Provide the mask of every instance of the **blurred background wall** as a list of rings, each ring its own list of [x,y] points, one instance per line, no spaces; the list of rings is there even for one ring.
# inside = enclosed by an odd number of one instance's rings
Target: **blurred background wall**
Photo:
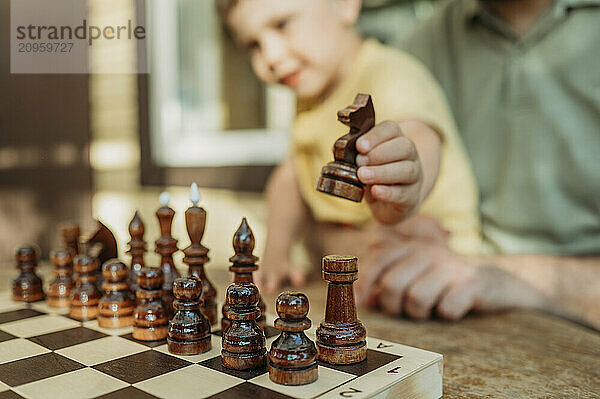
[[[181,249],[189,244],[182,214],[189,205],[188,184],[197,180],[203,197],[200,204],[209,212],[204,242],[211,250],[211,267],[226,267],[230,256],[232,235],[244,215],[248,218],[257,240],[257,255],[261,254],[265,236],[265,208],[261,191],[273,166],[286,154],[287,133],[295,112],[295,100],[291,94],[281,87],[266,87],[256,80],[243,53],[237,51],[220,24],[210,1],[183,0],[147,2],[148,8],[141,10],[123,0],[89,0],[89,23],[147,16],[151,32],[156,34],[160,23],[160,40],[151,37],[151,48],[137,48],[133,42],[122,41],[120,47],[111,46],[110,51],[99,42],[92,47],[88,59],[91,75],[11,75],[9,57],[0,57],[0,261],[10,260],[14,247],[26,242],[38,242],[46,259],[49,249],[60,243],[57,232],[59,221],[74,220],[86,225],[92,217],[101,219],[117,236],[121,256],[126,259],[127,226],[135,210],[139,210],[146,225],[146,237],[151,254],[158,234],[158,223],[154,214],[160,192],[169,190],[176,213],[173,233]],[[366,0],[358,27],[365,34],[395,46],[419,19],[427,17],[433,10],[433,1]],[[146,55],[150,60],[152,74],[102,74],[103,67],[112,63],[134,63]],[[0,52],[8,55],[10,0],[0,0]],[[158,260],[152,253],[146,260],[150,264]]]

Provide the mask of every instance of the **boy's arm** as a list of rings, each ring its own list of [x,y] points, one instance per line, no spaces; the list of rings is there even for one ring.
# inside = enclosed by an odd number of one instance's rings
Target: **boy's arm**
[[[293,158],[289,157],[274,170],[267,183],[266,190],[266,198],[268,211],[267,220],[267,236],[262,265],[255,274],[256,282],[260,289],[264,289],[270,293],[276,291],[282,280],[289,278],[292,285],[296,286],[304,284],[305,276],[303,270],[290,262],[289,251],[292,243],[306,219],[310,217],[309,211],[301,196],[295,175]]]
[[[385,224],[395,224],[415,212],[430,192],[438,176],[441,153],[441,140],[437,132],[428,125],[419,121],[409,121],[397,122],[386,121],[377,125],[358,139],[355,145],[359,153],[356,159],[359,179],[366,185],[366,199],[378,221]]]

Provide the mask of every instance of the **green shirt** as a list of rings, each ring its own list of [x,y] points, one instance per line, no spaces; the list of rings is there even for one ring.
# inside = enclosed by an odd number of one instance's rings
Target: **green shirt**
[[[533,28],[523,37],[515,37],[503,21],[493,15],[477,0],[455,0],[448,3],[417,29],[407,42],[405,48],[424,62],[440,82],[448,97],[473,166],[479,188],[483,235],[488,250],[503,253],[534,253],[586,255],[600,254],[600,1],[557,1],[538,20]]]

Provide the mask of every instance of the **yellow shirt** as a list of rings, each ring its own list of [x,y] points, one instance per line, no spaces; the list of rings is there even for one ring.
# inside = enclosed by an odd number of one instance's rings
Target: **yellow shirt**
[[[356,203],[318,192],[315,188],[322,166],[333,160],[332,147],[336,139],[348,132],[348,127],[337,121],[337,111],[352,103],[357,92],[371,94],[374,105],[377,123],[386,120],[400,121],[407,120],[419,120],[434,128],[442,138],[442,156],[438,179],[430,194],[421,207],[420,212],[434,217],[450,232],[449,245],[454,250],[463,253],[475,253],[479,251],[480,237],[480,226],[477,207],[477,189],[471,168],[443,93],[425,67],[409,55],[371,40],[365,40],[352,69],[325,100],[312,108],[299,112],[292,131],[292,143],[291,147],[301,194],[316,220],[324,222],[348,223],[363,226],[374,219],[366,202]]]

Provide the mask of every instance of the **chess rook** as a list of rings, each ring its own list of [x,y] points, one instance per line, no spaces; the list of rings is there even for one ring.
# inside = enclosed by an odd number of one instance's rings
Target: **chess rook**
[[[274,326],[281,331],[281,335],[273,342],[268,355],[268,367],[270,379],[276,383],[286,385],[303,385],[313,382],[318,379],[317,350],[314,343],[303,332],[311,327],[311,321],[307,317],[309,306],[308,298],[304,294],[297,292],[284,292],[277,297],[276,308],[279,318],[275,320]]]
[[[225,311],[225,315],[231,322],[230,327],[222,332],[222,346],[221,357],[223,366],[231,369],[244,370],[266,366],[267,355],[265,347],[266,343],[264,334],[255,321],[260,316],[260,309],[256,306],[259,299],[259,293],[257,287],[251,283],[233,283],[226,290],[226,302],[228,306]]]
[[[235,254],[229,259],[232,264],[228,269],[234,273],[233,278],[233,283],[254,283],[252,273],[259,268],[256,263],[259,258],[253,255],[255,241],[253,233],[248,224],[246,218],[243,218],[241,223],[234,235],[233,240],[233,246]],[[258,306],[260,310],[260,315],[257,320],[257,324],[261,330],[264,330],[266,322],[265,315],[266,306],[259,292],[258,295]],[[221,327],[222,331],[226,331],[229,327],[231,323],[226,315],[227,311],[227,303],[222,308],[223,317],[221,321]]]
[[[173,303],[176,312],[169,324],[167,342],[169,352],[181,355],[193,355],[206,352],[211,349],[210,324],[208,320],[201,312],[202,306],[202,300],[201,298],[203,286],[202,282],[198,277],[191,276],[176,279],[173,284],[173,290],[175,299]]]
[[[78,255],[73,260],[74,264],[73,266],[74,272],[73,279],[75,283],[75,287],[71,291],[70,300],[71,306],[69,314],[72,318],[83,321],[94,319],[98,316],[98,305],[101,295],[96,285],[99,276],[98,272],[99,264],[99,259],[86,255]]]
[[[172,282],[180,275],[175,267],[173,259],[173,254],[178,250],[177,245],[177,240],[171,236],[173,218],[175,213],[173,209],[168,206],[170,199],[169,193],[163,192],[160,196],[161,207],[156,211],[156,215],[159,221],[161,236],[155,242],[155,252],[161,256],[160,268],[162,269],[164,275],[163,292],[163,300],[167,306],[170,316],[174,315],[174,310],[172,306],[173,299]]]
[[[67,248],[72,250],[74,255],[79,254],[79,249],[80,229],[79,225],[75,223],[62,223],[59,227],[64,246]]]
[[[332,364],[351,364],[365,360],[367,351],[366,342],[366,329],[357,318],[353,289],[353,283],[358,279],[358,260],[355,256],[327,255],[322,260],[322,274],[328,285],[325,320],[320,325],[316,332],[317,340],[317,346],[320,360]]]
[[[16,267],[19,271],[18,276],[12,281],[12,299],[16,301],[33,302],[43,300],[45,296],[42,287],[42,281],[39,276],[34,272],[38,264],[39,251],[36,246],[24,246],[17,249],[15,253]]]
[[[138,289],[136,293],[137,303],[134,314],[133,338],[144,341],[152,341],[166,339],[168,332],[168,323],[169,321],[168,310],[162,299],[163,293],[164,275],[162,269],[156,268],[145,267],[140,270],[137,279]]]
[[[130,291],[135,295],[137,288],[137,276],[142,267],[144,267],[144,255],[146,252],[146,243],[143,238],[145,230],[145,227],[137,210],[129,224],[128,228],[131,239],[128,243],[130,249],[126,252],[131,255],[131,259],[130,270],[128,279]]]
[[[109,328],[117,328],[129,326],[133,325],[134,299],[130,291],[127,281],[129,271],[126,265],[116,259],[105,262],[102,266],[102,272],[104,279],[102,286],[104,294],[100,300],[98,307],[98,323],[100,327]]]
[[[52,307],[70,307],[70,292],[74,285],[72,280],[73,266],[73,254],[72,249],[65,248],[52,251],[50,254],[50,259],[54,267],[53,272],[55,279],[50,283],[47,298],[48,305]]]
[[[186,210],[185,215],[186,226],[190,241],[190,245],[183,250],[184,254],[183,262],[188,265],[188,275],[198,277],[202,283],[202,297],[201,312],[209,321],[211,325],[217,324],[217,309],[216,298],[217,294],[215,288],[206,276],[204,265],[209,261],[208,253],[209,251],[201,242],[204,234],[206,222],[206,211],[201,207],[196,206],[200,199],[197,185],[193,182],[190,192],[190,199],[193,205]]]
[[[337,116],[339,121],[350,127],[349,133],[343,136],[336,141],[333,148],[334,160],[322,168],[321,175],[318,181],[316,189],[321,192],[357,202],[362,200],[364,193],[364,187],[357,175],[356,157],[357,153],[355,144],[357,139],[373,127],[375,123],[375,114],[370,94],[357,94],[353,104],[338,112]]]

